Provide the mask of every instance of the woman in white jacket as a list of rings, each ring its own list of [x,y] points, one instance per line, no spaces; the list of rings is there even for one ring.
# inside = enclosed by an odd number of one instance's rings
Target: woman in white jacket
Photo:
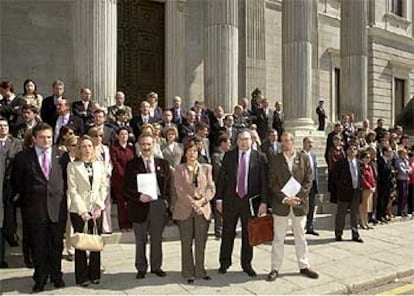
[[[76,160],[68,164],[67,172],[68,184],[68,195],[70,199],[70,218],[75,232],[83,232],[86,222],[88,226],[88,232],[91,234],[96,224],[98,234],[102,234],[102,218],[101,214],[105,207],[105,199],[107,195],[107,173],[104,163],[96,159],[96,152],[92,140],[89,136],[82,136],[78,142]],[[89,257],[89,264],[88,261],[86,251],[76,250],[75,251],[75,273],[76,283],[82,286],[88,286],[90,282],[97,284],[100,282],[100,252],[90,252]]]

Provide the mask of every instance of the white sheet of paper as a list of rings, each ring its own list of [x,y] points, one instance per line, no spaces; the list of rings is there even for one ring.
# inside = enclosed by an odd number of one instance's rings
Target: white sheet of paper
[[[296,196],[299,192],[301,189],[301,184],[292,176],[289,180],[283,187],[280,191],[288,197]]]
[[[156,174],[154,173],[146,173],[142,174],[137,174],[137,188],[138,192],[151,196],[152,200],[156,200],[158,199],[157,190],[157,181]]]

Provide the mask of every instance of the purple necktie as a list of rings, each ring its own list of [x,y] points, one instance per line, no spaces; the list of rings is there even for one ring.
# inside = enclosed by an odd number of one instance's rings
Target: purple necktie
[[[150,161],[148,158],[146,161],[146,169],[147,173],[151,173],[151,166]]]
[[[47,155],[47,151],[46,149],[42,151],[42,170],[44,174],[45,178],[49,180],[50,167],[49,162]]]
[[[238,185],[237,194],[238,194],[240,198],[244,198],[244,197],[246,194],[246,188],[245,179],[247,171],[246,158],[246,152],[242,152],[239,165],[238,174]]]

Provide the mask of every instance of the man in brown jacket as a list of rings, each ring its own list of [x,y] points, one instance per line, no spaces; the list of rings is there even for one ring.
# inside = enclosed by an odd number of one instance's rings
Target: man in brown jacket
[[[297,152],[294,147],[294,140],[293,135],[289,133],[284,133],[281,138],[282,148],[282,153],[268,155],[269,167],[269,173],[270,203],[272,207],[274,226],[274,238],[272,243],[271,270],[266,279],[268,281],[274,281],[277,277],[283,261],[284,247],[284,242],[289,220],[292,219],[292,226],[295,239],[295,246],[300,273],[309,278],[318,278],[318,274],[310,268],[308,257],[308,248],[305,236],[304,230],[308,208],[308,202],[309,194],[312,184],[312,171],[308,157],[301,153]],[[300,184],[300,191],[291,196],[286,196],[284,187],[292,177]]]

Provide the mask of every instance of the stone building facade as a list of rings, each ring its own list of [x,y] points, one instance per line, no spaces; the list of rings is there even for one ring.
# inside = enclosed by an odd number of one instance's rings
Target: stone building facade
[[[39,91],[45,95],[49,94],[52,81],[59,78],[66,82],[66,96],[77,100],[79,88],[85,85],[91,87],[97,100],[104,104],[112,104],[115,91],[119,89],[126,91],[128,103],[136,107],[150,89],[159,92],[162,105],[169,105],[173,96],[180,95],[188,107],[196,100],[204,100],[210,106],[222,104],[228,112],[240,97],[248,95],[258,86],[271,101],[283,100],[288,126],[309,128],[316,119],[315,109],[319,98],[324,99],[330,121],[337,121],[340,114],[348,111],[355,112],[357,121],[367,117],[374,121],[381,116],[391,125],[396,116],[414,94],[414,31],[413,26],[414,0],[204,0],[0,0],[0,78],[14,81],[19,93],[25,78],[32,78],[38,83]]]

